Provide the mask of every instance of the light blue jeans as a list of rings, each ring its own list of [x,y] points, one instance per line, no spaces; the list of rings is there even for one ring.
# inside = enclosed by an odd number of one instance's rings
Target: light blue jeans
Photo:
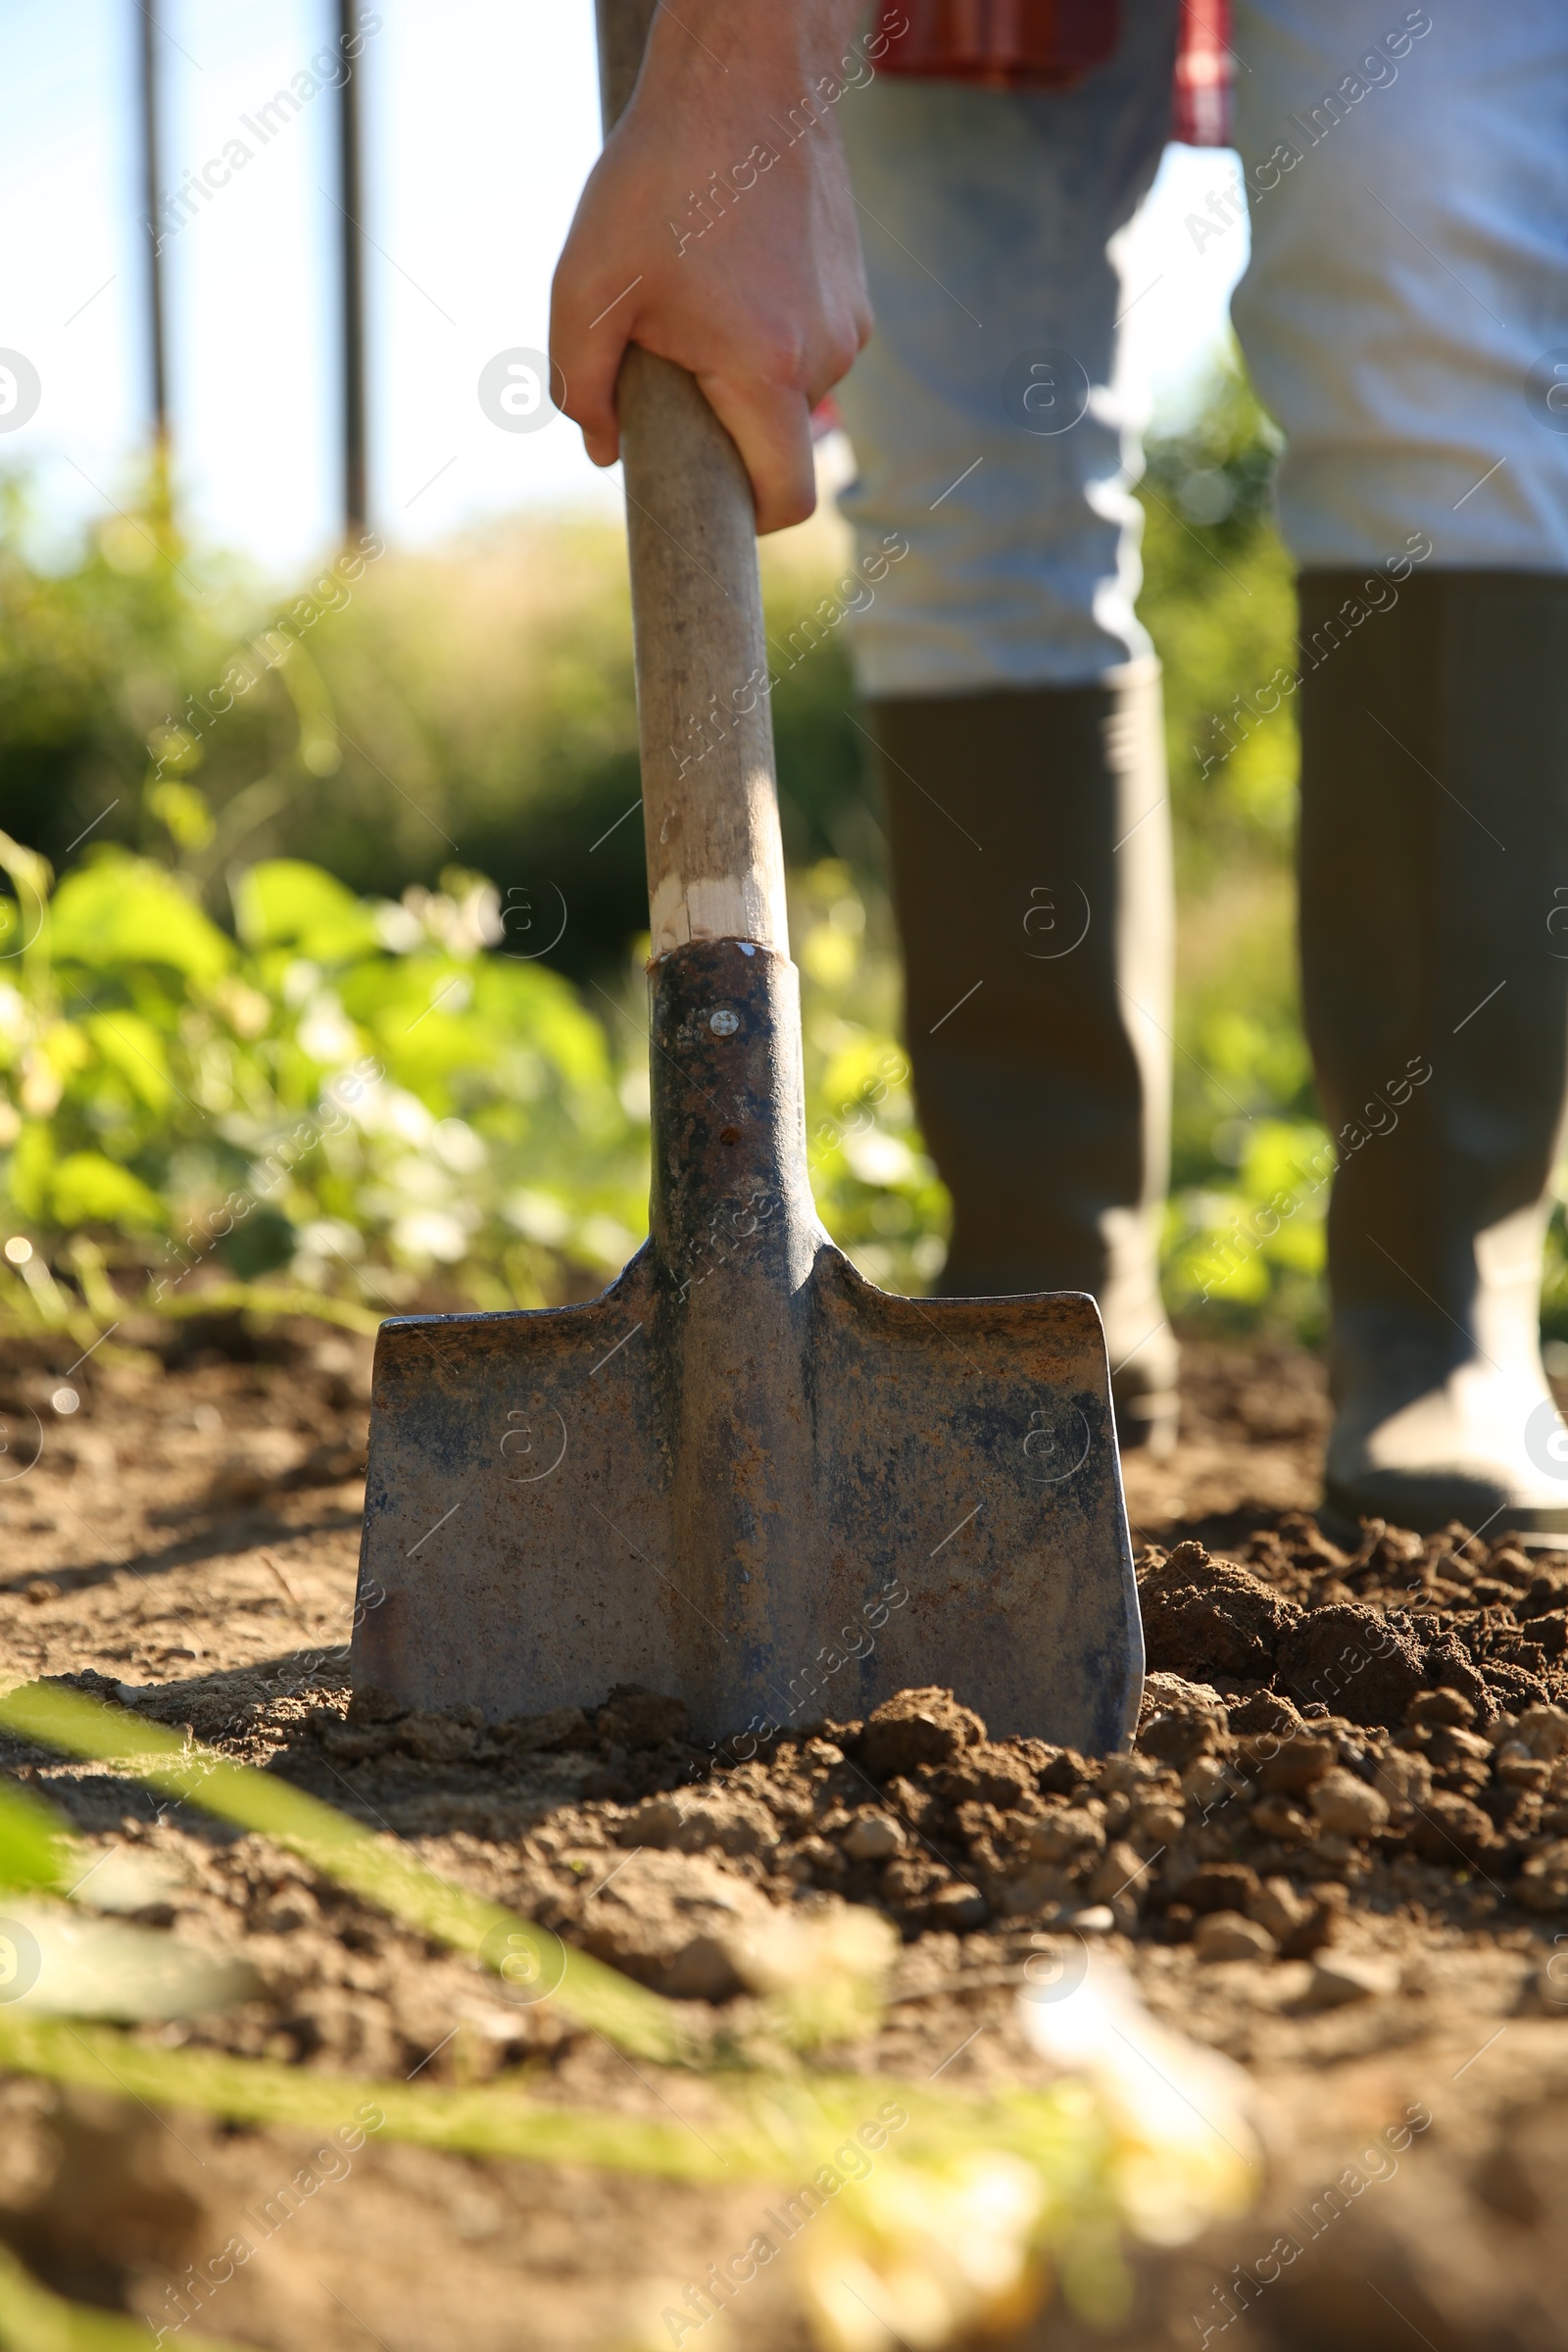
[[[1397,0],[1237,0],[1238,139],[1250,194],[1253,259],[1233,310],[1254,383],[1289,438],[1278,488],[1284,536],[1303,565],[1373,564],[1425,530],[1439,566],[1568,570],[1568,0],[1517,0],[1407,9]],[[1165,138],[1178,0],[1128,0],[1122,53],[1071,93],[1005,93],[880,75],[842,103],[878,330],[840,394],[859,474],[841,502],[867,549],[900,530],[911,548],[853,628],[858,684],[871,698],[1092,681],[1152,650],[1132,608],[1141,582],[1136,481],[1144,416],[1117,372],[1117,322],[1128,300],[1114,243],[1152,184]]]

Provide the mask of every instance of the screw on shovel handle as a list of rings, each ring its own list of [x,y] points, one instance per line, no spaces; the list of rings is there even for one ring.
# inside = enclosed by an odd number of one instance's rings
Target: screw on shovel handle
[[[616,386],[628,521],[652,947],[655,959],[692,940],[740,939],[788,955],[784,876],[752,490],[736,446],[688,371],[631,345]],[[657,0],[597,0],[603,117],[608,131],[632,94]]]

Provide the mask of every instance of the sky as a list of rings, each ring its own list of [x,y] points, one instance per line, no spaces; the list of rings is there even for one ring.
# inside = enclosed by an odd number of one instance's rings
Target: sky
[[[530,432],[499,431],[479,406],[480,371],[501,353],[546,347],[550,274],[599,140],[591,0],[365,0],[361,89],[365,147],[371,518],[394,545],[416,545],[517,509],[590,505],[619,511],[618,474],[596,473],[564,417]],[[164,88],[163,186],[172,189],[240,138],[252,156],[166,244],[172,400],[183,516],[197,538],[236,550],[277,579],[299,571],[332,541],[338,509],[335,94],[326,86],[262,142],[257,113],[334,37],[337,12],[326,0],[156,0]],[[0,371],[15,352],[37,372],[36,411],[0,440],[0,469],[25,468],[35,482],[39,553],[60,562],[128,495],[147,437],[149,401],[136,89],[138,0],[8,0],[0,24],[0,208],[13,226],[0,259]],[[1146,373],[1164,412],[1180,410],[1223,335],[1229,295],[1246,258],[1246,231],[1200,241],[1185,221],[1237,176],[1230,155],[1172,149],[1133,236],[1129,366]]]

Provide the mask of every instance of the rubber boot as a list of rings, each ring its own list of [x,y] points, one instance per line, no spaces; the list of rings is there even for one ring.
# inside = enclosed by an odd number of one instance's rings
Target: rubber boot
[[[1177,1348],[1157,1290],[1158,1222],[1168,1176],[1173,914],[1159,673],[1152,662],[1092,686],[879,701],[870,710],[888,814],[895,898],[906,956],[906,1026],[922,1131],[954,1202],[954,1231],[940,1289],[945,1296],[997,1296],[1062,1289],[1092,1292],[1105,1319],[1120,1442],[1166,1451],[1175,1439]]]
[[[1321,1097],[1340,1156],[1328,1223],[1335,1421],[1326,1458],[1327,1503],[1348,1519],[1375,1515],[1428,1533],[1457,1519],[1475,1531],[1568,1534],[1568,1439],[1546,1390],[1538,1338],[1542,1250],[1568,1087],[1568,576],[1439,570],[1394,582],[1325,569],[1301,578],[1301,941],[1305,1014]]]

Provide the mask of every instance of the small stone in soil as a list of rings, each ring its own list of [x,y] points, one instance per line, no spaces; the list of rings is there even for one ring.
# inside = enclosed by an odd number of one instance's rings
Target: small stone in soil
[[[843,1838],[844,1852],[854,1860],[885,1860],[902,1851],[905,1843],[905,1834],[901,1825],[891,1816],[878,1813],[867,1813],[857,1819]]]
[[[1399,1971],[1396,1963],[1381,1958],[1347,1953],[1321,1959],[1314,1962],[1311,1980],[1299,2005],[1306,2010],[1331,2009],[1367,1999],[1391,1994],[1398,1988]]]
[[[1248,1959],[1262,1960],[1276,1957],[1278,1949],[1275,1939],[1261,1924],[1235,1911],[1220,1911],[1206,1914],[1196,1920],[1192,1938],[1195,1951],[1200,1961],[1216,1962]]]

